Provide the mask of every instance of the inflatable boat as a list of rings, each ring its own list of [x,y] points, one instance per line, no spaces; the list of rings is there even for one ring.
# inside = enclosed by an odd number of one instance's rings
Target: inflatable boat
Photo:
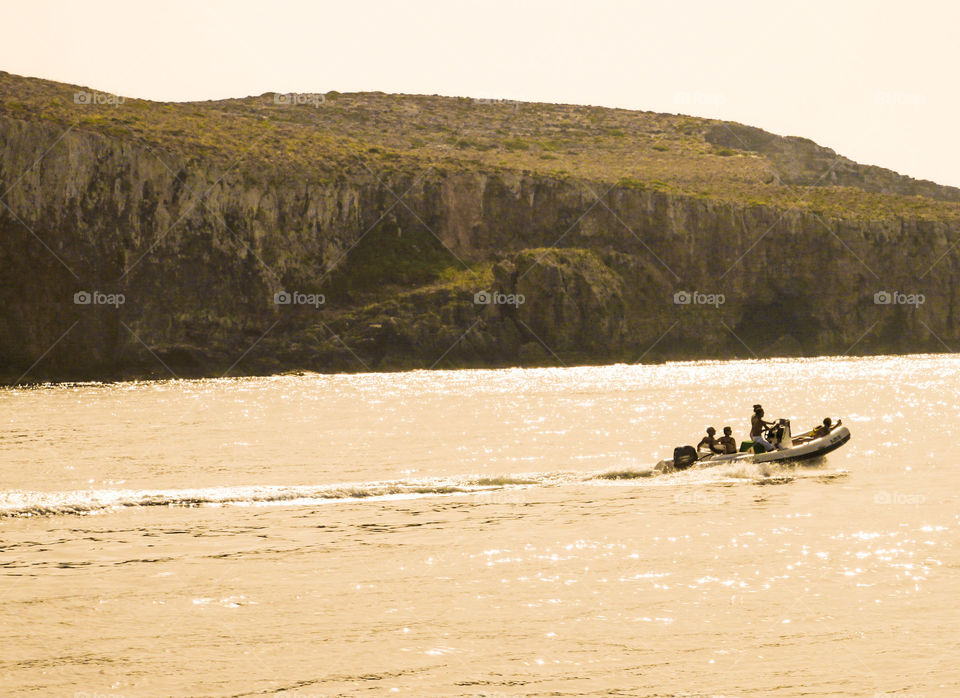
[[[707,467],[736,462],[748,463],[797,462],[820,458],[839,448],[848,442],[851,437],[850,430],[839,421],[823,434],[820,428],[792,437],[789,419],[780,419],[766,433],[767,440],[776,448],[772,451],[766,452],[751,441],[744,441],[738,453],[720,454],[698,452],[691,446],[680,447],[674,450],[674,458],[660,461],[655,469],[662,472],[681,470],[694,466]]]

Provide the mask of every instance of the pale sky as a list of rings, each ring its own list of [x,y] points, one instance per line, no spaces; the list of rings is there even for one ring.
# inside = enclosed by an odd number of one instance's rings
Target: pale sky
[[[806,136],[860,162],[879,165],[919,178],[960,186],[960,140],[955,132],[960,105],[960,2],[872,2],[834,1],[620,2],[597,0],[538,2],[487,0],[470,3],[453,0],[212,2],[172,0],[147,4],[133,0],[73,2],[0,0],[0,70],[72,83],[127,96],[160,100],[197,100],[254,95],[269,92],[379,91],[586,104],[688,114],[738,121],[780,134]]]

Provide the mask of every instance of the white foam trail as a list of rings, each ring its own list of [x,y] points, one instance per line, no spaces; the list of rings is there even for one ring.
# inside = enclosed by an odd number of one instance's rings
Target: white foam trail
[[[299,503],[409,495],[414,496],[437,495],[476,491],[497,488],[462,484],[385,482],[367,484],[309,487],[250,486],[171,490],[87,490],[63,492],[37,492],[17,491],[0,494],[0,517],[17,517],[71,514],[85,514],[126,508],[155,506],[186,507],[210,505],[241,505],[283,503]]]
[[[720,482],[789,481],[799,476],[829,477],[844,474],[835,472],[774,467],[769,464],[740,464],[692,469],[660,475],[647,468],[631,468],[595,473],[564,471],[493,477],[470,476],[453,479],[406,480],[314,486],[243,486],[183,489],[164,489],[146,490],[110,489],[51,492],[16,491],[0,493],[0,518],[63,515],[79,515],[151,506],[184,507],[235,505],[240,506],[278,504],[304,505],[332,501],[469,494],[499,490],[618,480],[638,485],[702,485]]]

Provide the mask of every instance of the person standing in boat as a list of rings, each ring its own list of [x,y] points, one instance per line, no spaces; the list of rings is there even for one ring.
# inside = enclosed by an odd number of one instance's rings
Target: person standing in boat
[[[758,444],[768,452],[774,450],[774,446],[764,438],[763,433],[764,429],[775,425],[771,422],[767,422],[763,420],[764,412],[762,405],[754,405],[754,413],[751,419],[751,427],[750,436],[752,441]]]
[[[738,452],[736,440],[732,436],[732,428],[729,426],[725,426],[723,430],[723,436],[718,439],[718,443],[722,446],[724,454],[733,454]]]

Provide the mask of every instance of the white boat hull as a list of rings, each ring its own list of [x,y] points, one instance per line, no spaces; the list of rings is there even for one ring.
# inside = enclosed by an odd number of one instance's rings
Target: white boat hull
[[[759,463],[782,462],[798,462],[822,457],[844,445],[851,437],[849,429],[845,426],[841,425],[822,437],[794,445],[790,447],[763,453],[742,452],[731,454],[710,454],[699,458],[691,466],[709,467],[729,463]],[[657,466],[657,470],[673,470],[673,460],[669,459],[660,462]]]

